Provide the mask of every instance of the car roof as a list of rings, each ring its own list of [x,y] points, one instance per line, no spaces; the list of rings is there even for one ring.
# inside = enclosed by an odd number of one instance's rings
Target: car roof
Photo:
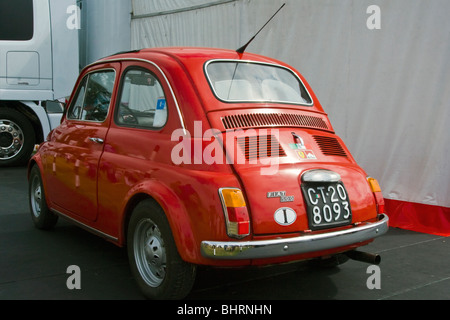
[[[117,53],[102,59],[90,65],[91,66],[99,63],[111,61],[136,60],[146,61],[154,64],[164,70],[166,66],[173,65],[174,62],[190,74],[194,83],[204,87],[209,86],[204,75],[203,67],[208,61],[219,60],[237,60],[246,62],[248,61],[271,64],[285,67],[291,70],[299,76],[314,101],[317,101],[311,89],[300,73],[291,66],[281,61],[268,57],[248,52],[240,53],[234,50],[218,48],[196,47],[160,47],[156,48],[147,48]],[[214,111],[220,109],[228,109],[239,108],[240,104],[233,104],[218,102],[217,98],[208,90],[199,90],[205,110],[206,111]],[[318,108],[318,111],[323,112],[322,108],[317,104],[313,102],[313,106]]]
[[[275,59],[252,53],[245,52],[241,54],[234,50],[218,48],[194,47],[162,47],[160,48],[147,48],[123,52],[119,52],[115,54],[102,59],[99,62],[103,60],[118,59],[135,59],[137,58],[150,60],[158,56],[166,56],[171,57],[181,62],[185,63],[188,61],[193,59],[206,61],[211,60],[220,59],[243,60],[248,60],[282,65],[290,67],[282,62]]]

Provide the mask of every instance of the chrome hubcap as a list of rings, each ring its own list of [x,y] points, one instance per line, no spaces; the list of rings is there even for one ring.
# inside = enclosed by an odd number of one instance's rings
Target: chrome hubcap
[[[42,190],[41,185],[39,180],[38,177],[34,177],[32,182],[31,191],[31,203],[33,215],[37,218],[40,216],[41,212]]]
[[[151,287],[157,287],[163,282],[166,272],[166,252],[163,239],[160,231],[156,224],[151,219],[147,219],[139,222],[137,226],[133,241],[134,241],[134,254],[137,267],[144,281]]]
[[[17,124],[13,122],[8,120],[0,119],[0,160],[7,160],[12,158],[18,154],[21,150],[23,146],[24,142],[24,135],[21,129]]]

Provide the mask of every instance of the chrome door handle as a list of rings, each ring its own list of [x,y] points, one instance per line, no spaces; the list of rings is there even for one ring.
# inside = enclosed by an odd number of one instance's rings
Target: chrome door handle
[[[88,139],[94,142],[99,144],[103,144],[104,142],[104,140],[100,138],[99,138],[92,137]]]

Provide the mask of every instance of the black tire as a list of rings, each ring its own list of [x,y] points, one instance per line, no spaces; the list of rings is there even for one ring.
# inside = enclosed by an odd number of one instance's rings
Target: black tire
[[[34,129],[31,123],[27,117],[17,110],[6,107],[2,107],[0,110],[0,167],[5,166],[23,166],[28,162],[33,151],[36,140]]]
[[[158,204],[154,201],[149,199],[141,202],[136,206],[133,212],[128,226],[127,245],[128,255],[131,271],[139,287],[146,298],[151,299],[182,299],[189,293],[194,283],[196,272],[196,266],[182,260],[177,250],[170,226],[164,212]]]
[[[35,227],[39,229],[48,230],[53,228],[57,222],[58,216],[52,213],[49,209],[46,202],[45,194],[42,182],[40,171],[38,166],[34,165],[30,172],[29,187],[29,204],[31,213],[31,217],[34,223]]]

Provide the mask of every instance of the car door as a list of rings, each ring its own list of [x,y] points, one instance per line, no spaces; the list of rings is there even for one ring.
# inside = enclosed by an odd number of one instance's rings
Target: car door
[[[52,201],[56,209],[64,213],[81,217],[91,221],[95,220],[97,216],[97,185],[98,165],[103,149],[110,122],[110,111],[113,104],[116,81],[116,76],[120,70],[120,63],[113,63],[102,66],[90,71],[84,75],[68,108],[66,116],[60,126],[54,131],[52,145],[53,156],[51,166],[47,165],[52,172],[52,183],[48,184],[49,192],[52,196]]]
[[[165,180],[165,168],[170,168],[172,144],[171,137],[173,131],[181,126],[175,110],[176,104],[168,83],[161,72],[150,63],[137,61],[123,61],[122,66],[121,77],[117,95],[114,114],[105,144],[105,148],[99,167],[98,187],[99,218],[115,216],[121,209],[131,189],[135,187],[145,180]]]

